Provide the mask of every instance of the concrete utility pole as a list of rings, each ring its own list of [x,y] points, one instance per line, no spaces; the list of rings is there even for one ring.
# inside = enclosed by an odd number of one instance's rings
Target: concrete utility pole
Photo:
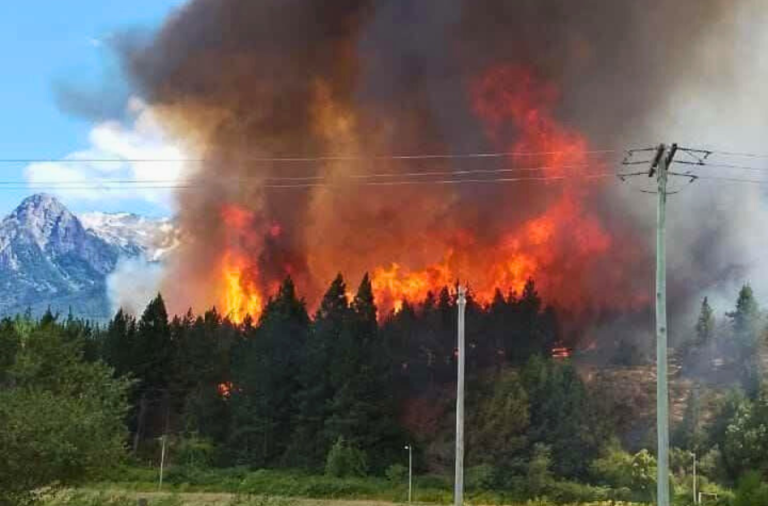
[[[693,503],[694,505],[698,504],[697,500],[698,496],[697,491],[697,457],[695,452],[693,452],[693,471],[692,475],[693,481],[692,485],[693,493]]]
[[[670,147],[662,144],[655,148],[629,150],[622,165],[633,165],[650,163],[649,172],[625,173],[619,174],[619,178],[623,181],[630,177],[646,174],[657,179],[657,214],[656,289],[656,333],[657,355],[657,433],[658,442],[657,463],[657,506],[670,506],[669,489],[669,403],[668,380],[668,346],[666,304],[666,206],[668,194],[667,185],[669,175],[687,178],[692,182],[699,177],[688,172],[684,174],[669,171],[679,146],[673,143]],[[655,152],[654,158],[649,161],[629,161],[633,154],[638,152]],[[711,154],[707,151],[679,148],[689,154],[698,153]],[[697,162],[680,162],[692,165],[704,165],[703,158]]]
[[[657,255],[656,278],[656,324],[657,346],[657,432],[658,444],[657,467],[658,472],[657,481],[657,506],[669,506],[669,412],[667,338],[666,292],[666,212],[668,170],[677,150],[677,145],[673,144],[668,150],[663,143],[658,148],[649,172],[649,177],[657,176]]]
[[[408,481],[408,503],[411,504],[412,500],[413,480],[412,482],[413,474],[413,448],[411,444],[408,445],[404,448],[409,451],[409,463],[408,470],[409,474]]]
[[[457,388],[456,411],[456,445],[454,506],[463,506],[464,450],[464,384],[465,362],[465,323],[466,291],[464,287],[459,286],[457,303],[458,307],[458,369]]]
[[[163,483],[164,467],[166,451],[166,444],[167,436],[163,435],[160,439],[161,439],[161,456],[160,467],[159,478],[158,490],[159,492],[162,488]]]

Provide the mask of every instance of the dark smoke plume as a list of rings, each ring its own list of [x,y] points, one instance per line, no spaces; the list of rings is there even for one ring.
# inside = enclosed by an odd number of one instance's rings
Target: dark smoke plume
[[[494,248],[503,234],[554,206],[561,191],[549,185],[519,185],[362,187],[348,183],[348,174],[499,167],[499,161],[430,161],[419,164],[378,161],[329,161],[325,163],[276,163],[254,159],[299,156],[367,157],[375,154],[456,153],[508,150],[520,132],[508,124],[491,133],[474,108],[470,91],[474,81],[498,65],[530,69],[540,86],[553,82],[558,94],[552,115],[568,129],[586,136],[590,147],[617,149],[666,139],[675,132],[659,130],[656,112],[670,105],[664,98],[687,83],[708,79],[710,89],[729,89],[732,52],[714,73],[699,48],[714,35],[727,48],[738,31],[735,2],[743,7],[757,3],[726,0],[596,0],[585,2],[566,0],[452,0],[430,1],[394,0],[194,0],[178,11],[151,43],[126,51],[126,64],[143,97],[161,113],[172,133],[189,140],[205,163],[190,179],[206,189],[178,193],[180,221],[187,238],[167,283],[177,309],[218,303],[212,288],[219,274],[214,268],[225,249],[237,247],[257,255],[260,281],[266,288],[289,272],[312,303],[338,270],[353,278],[377,266],[398,262],[414,269],[441,260],[442,252],[433,248],[449,246],[464,256]],[[607,184],[584,200],[613,238],[610,252],[576,267],[567,260],[578,241],[576,230],[557,241],[561,285],[579,291],[587,306],[604,304],[612,289],[650,294],[652,287],[651,216],[620,200]],[[671,280],[675,294],[694,294],[718,281],[722,271],[705,268],[717,259],[700,252],[696,262],[701,271],[692,290],[686,275]],[[327,188],[269,189],[273,177],[307,177],[322,174],[337,183]],[[247,227],[254,234],[244,238],[221,213],[227,204],[248,208]],[[483,263],[483,257],[458,259],[457,275],[471,276],[470,262]],[[470,244],[462,241],[466,230],[474,236]],[[711,231],[698,239],[705,249]]]

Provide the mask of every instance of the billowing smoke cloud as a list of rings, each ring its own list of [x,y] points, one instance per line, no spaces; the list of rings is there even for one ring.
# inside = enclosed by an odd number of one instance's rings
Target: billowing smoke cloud
[[[159,293],[163,277],[163,269],[161,264],[148,262],[139,258],[124,258],[119,260],[115,270],[107,277],[107,293],[113,313],[121,309],[134,316],[140,316],[149,302]]]
[[[142,95],[176,135],[185,138],[207,162],[190,181],[196,188],[179,194],[180,223],[186,237],[164,289],[177,310],[221,303],[221,264],[226,252],[236,251],[255,261],[237,271],[249,271],[265,292],[286,274],[291,274],[312,303],[339,269],[351,279],[383,265],[388,273],[424,271],[427,280],[461,277],[481,285],[496,277],[502,286],[517,273],[535,272],[548,296],[585,307],[617,303],[634,307],[647,301],[652,289],[652,199],[614,184],[551,183],[375,186],[352,184],[361,175],[553,165],[584,164],[600,173],[617,160],[585,153],[590,149],[618,149],[670,139],[698,144],[697,132],[717,131],[725,127],[715,114],[702,114],[698,100],[680,100],[695,92],[703,101],[727,97],[733,89],[759,95],[759,89],[743,86],[743,78],[756,78],[764,69],[737,73],[756,55],[740,37],[745,19],[762,17],[766,1],[692,0],[598,0],[587,3],[564,0],[487,1],[445,0],[439,2],[336,0],[193,0],[170,20],[153,42],[126,50],[126,63]],[[726,243],[716,239],[731,225],[732,210],[708,207],[711,218],[703,225],[699,198],[683,194],[679,206],[691,212],[673,217],[672,288],[682,307],[700,292],[747,268],[748,253],[740,250],[743,236]],[[371,159],[374,154],[459,153],[547,149],[565,147],[572,159],[555,161],[550,156],[523,160],[466,159],[407,161]],[[514,250],[516,264],[503,271],[481,272],[492,256]],[[273,160],[295,156],[331,157],[323,162]],[[741,216],[762,212],[762,204],[755,198]],[[313,186],[320,174],[328,186]]]

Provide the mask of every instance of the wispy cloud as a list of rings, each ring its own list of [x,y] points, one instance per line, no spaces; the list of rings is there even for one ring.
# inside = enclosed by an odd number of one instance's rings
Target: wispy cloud
[[[172,209],[172,187],[181,181],[188,167],[183,160],[185,156],[183,149],[166,134],[152,109],[139,99],[131,98],[127,106],[129,121],[125,122],[108,121],[97,124],[89,134],[89,148],[69,154],[64,162],[40,162],[27,165],[24,174],[30,189],[53,193],[69,203],[76,201],[93,203],[103,201],[112,204],[117,200],[141,200],[168,210]]]

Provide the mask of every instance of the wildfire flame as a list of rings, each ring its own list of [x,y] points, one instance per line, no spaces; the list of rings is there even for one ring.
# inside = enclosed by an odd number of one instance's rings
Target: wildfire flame
[[[538,79],[524,67],[500,66],[489,70],[470,84],[469,93],[473,111],[485,126],[487,136],[501,150],[517,153],[537,153],[525,159],[525,174],[546,180],[534,184],[550,186],[550,193],[539,209],[526,209],[527,220],[511,220],[509,226],[489,241],[487,237],[480,239],[481,231],[465,230],[441,231],[423,238],[424,250],[433,253],[438,260],[431,263],[415,260],[406,252],[392,254],[389,261],[367,266],[380,314],[401,310],[404,300],[416,302],[460,280],[470,283],[475,300],[490,304],[496,290],[520,292],[531,277],[551,301],[577,307],[583,301],[585,273],[600,270],[602,278],[620,288],[626,277],[624,273],[599,266],[614,247],[614,240],[599,217],[585,203],[601,186],[598,180],[584,181],[600,167],[600,162],[590,156],[588,143],[583,136],[556,121],[554,111],[558,98],[557,88]],[[260,279],[254,252],[261,252],[266,242],[280,243],[284,230],[283,223],[261,222],[253,211],[228,204],[221,212],[233,245],[223,253],[221,264],[222,289],[220,299],[231,322],[242,323],[248,315],[256,321],[262,311],[265,298],[274,287],[275,279]],[[326,89],[318,86],[324,105],[317,114],[323,132],[346,149],[358,149],[354,134],[355,116],[353,112],[333,103]],[[309,250],[307,254],[311,280],[317,292],[320,279],[330,275],[329,265],[345,266],[344,251],[321,255]],[[614,305],[623,304],[614,295],[626,291],[606,289],[604,294],[589,294],[593,301]],[[326,191],[317,193],[315,203],[333,205],[333,194]],[[278,260],[283,273],[295,272],[289,257]],[[519,156],[513,156],[505,162],[514,170],[521,162]],[[626,293],[626,306],[640,302],[633,293]],[[382,251],[398,251],[393,245],[381,243]],[[319,301],[319,293],[307,294],[311,304]],[[342,177],[346,167],[339,166],[333,175]],[[316,263],[321,256],[324,264]]]
[[[482,303],[490,303],[497,288],[521,292],[528,279],[534,278],[545,285],[561,285],[557,272],[563,255],[561,243],[567,239],[575,257],[581,259],[598,256],[608,251],[612,244],[612,239],[595,216],[586,211],[581,202],[590,190],[583,185],[565,185],[558,200],[541,214],[503,235],[495,248],[483,250],[476,261],[479,267],[462,266],[450,250],[445,260],[418,271],[408,271],[395,262],[389,268],[379,267],[373,271],[373,287],[379,301],[396,311],[401,308],[403,299],[414,301],[421,300],[430,292],[455,282],[461,273],[470,278],[476,299]],[[558,94],[555,87],[538,82],[526,69],[514,66],[503,66],[491,70],[472,85],[474,112],[486,122],[489,136],[510,152],[521,153],[530,152],[545,153],[534,158],[545,177],[575,176],[588,173],[588,144],[582,136],[560,125],[553,117],[552,110]],[[509,124],[515,129],[517,140],[510,146],[504,146],[503,132]],[[558,295],[565,303],[574,303],[578,292],[565,290],[558,286]]]
[[[242,324],[248,315],[253,321],[257,321],[261,314],[263,307],[263,298],[257,282],[257,273],[252,259],[241,249],[244,239],[249,238],[252,234],[250,230],[254,219],[253,213],[246,209],[232,205],[226,205],[221,212],[222,219],[226,224],[228,229],[236,240],[236,245],[224,252],[220,268],[222,282],[221,295],[225,316],[234,323]]]
[[[217,389],[219,396],[224,399],[228,399],[231,397],[233,389],[233,384],[230,382],[224,382],[217,385]]]
[[[232,252],[228,252],[224,258],[222,272],[224,283],[223,303],[225,310],[225,315],[233,322],[239,324],[245,320],[246,316],[250,316],[256,322],[262,313],[263,299],[254,281],[246,277],[246,259],[236,257]]]

